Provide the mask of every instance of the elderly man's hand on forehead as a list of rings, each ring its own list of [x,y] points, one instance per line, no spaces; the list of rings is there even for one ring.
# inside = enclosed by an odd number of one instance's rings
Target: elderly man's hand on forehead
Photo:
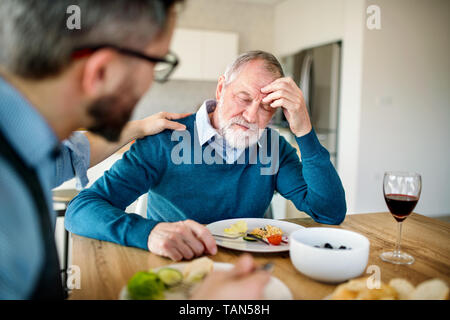
[[[298,137],[304,136],[310,132],[312,128],[309,116],[301,89],[296,84],[292,79],[288,77],[279,78],[274,81],[265,87],[261,88],[261,92],[268,95],[262,100],[263,103],[267,103],[273,108],[282,108],[285,116],[290,126],[291,131]]]

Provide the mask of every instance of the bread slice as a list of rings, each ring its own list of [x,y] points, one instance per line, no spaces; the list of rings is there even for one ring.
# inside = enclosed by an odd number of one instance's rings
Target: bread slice
[[[417,286],[415,290],[411,293],[410,298],[412,300],[449,300],[449,289],[446,283],[439,279],[432,279],[423,282]]]
[[[408,280],[401,278],[394,278],[387,284],[381,282],[380,288],[376,289],[369,289],[367,285],[367,278],[360,278],[358,279],[354,279],[342,284],[337,287],[330,298],[334,300],[383,300],[387,299],[414,300],[445,300],[449,299],[449,288],[445,282],[439,279],[432,279],[421,283],[415,288]]]
[[[332,301],[333,300],[355,300],[359,292],[360,291],[366,287],[366,284],[367,278],[360,278],[358,279],[353,279],[345,283],[339,285],[334,291],[331,296]]]
[[[363,290],[367,288],[367,283],[368,277],[365,277],[361,278],[353,279],[344,284],[346,288],[352,291],[358,291],[356,292]]]
[[[360,278],[351,280],[345,283],[338,286],[333,293],[331,297],[332,300],[375,300],[388,299],[390,300],[397,299],[398,296],[396,290],[389,286],[383,283],[380,284],[380,288],[376,289],[369,289],[367,282],[368,277],[363,277],[365,278]]]
[[[201,280],[208,274],[213,270],[213,261],[207,257],[203,257],[194,260],[186,265],[184,269],[183,268],[183,273],[184,281],[189,282],[196,282]]]
[[[364,278],[353,279],[349,281],[338,286],[333,293],[331,297],[332,300],[394,300],[398,298],[398,294],[396,290],[389,285],[382,282],[380,283],[380,287],[376,289],[377,288],[370,289],[367,283],[368,277],[362,277]]]
[[[396,290],[396,291],[398,295],[398,299],[403,300],[409,300],[412,293],[415,289],[415,288],[410,282],[405,279],[401,278],[394,278],[389,282],[389,286]]]
[[[381,283],[379,288],[377,289],[370,289],[367,287],[360,291],[355,299],[360,300],[396,300],[398,296],[398,295],[395,289],[384,283]]]
[[[359,292],[350,290],[348,288],[341,286],[337,288],[336,288],[330,298],[332,300],[355,300]]]

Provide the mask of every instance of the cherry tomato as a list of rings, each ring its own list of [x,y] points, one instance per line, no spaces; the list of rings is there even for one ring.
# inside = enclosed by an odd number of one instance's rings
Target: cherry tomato
[[[270,243],[274,245],[278,245],[280,244],[282,240],[282,236],[279,234],[274,234],[276,235],[269,236],[267,239],[269,242]]]

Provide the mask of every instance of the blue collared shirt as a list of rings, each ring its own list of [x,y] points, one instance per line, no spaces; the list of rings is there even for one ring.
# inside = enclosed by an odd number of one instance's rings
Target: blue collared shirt
[[[79,183],[84,186],[87,182],[86,172],[89,164],[89,143],[86,137],[80,133],[76,133],[68,140],[60,144],[55,134],[46,121],[16,89],[0,77],[0,129],[5,137],[25,163],[36,170],[49,207],[52,208],[51,189],[77,174]],[[21,179],[13,170],[4,158],[0,157],[0,299],[24,299],[30,295],[38,278],[44,256],[43,249],[43,243],[33,199]],[[53,210],[49,213],[54,226],[57,219]]]
[[[216,100],[206,100],[202,105],[198,111],[196,115],[196,127],[198,134],[200,146],[202,146],[207,143],[209,143],[216,153],[220,155],[225,162],[230,164],[235,162],[242,154],[246,150],[244,149],[234,148],[227,144],[225,140],[217,131],[211,124],[209,114],[215,110],[216,106]],[[258,145],[261,146],[260,141],[258,141]]]

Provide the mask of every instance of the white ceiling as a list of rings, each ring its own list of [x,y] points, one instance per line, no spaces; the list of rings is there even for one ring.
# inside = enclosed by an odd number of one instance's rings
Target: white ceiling
[[[240,2],[244,2],[258,4],[272,5],[276,5],[286,0],[234,0],[232,1]]]

